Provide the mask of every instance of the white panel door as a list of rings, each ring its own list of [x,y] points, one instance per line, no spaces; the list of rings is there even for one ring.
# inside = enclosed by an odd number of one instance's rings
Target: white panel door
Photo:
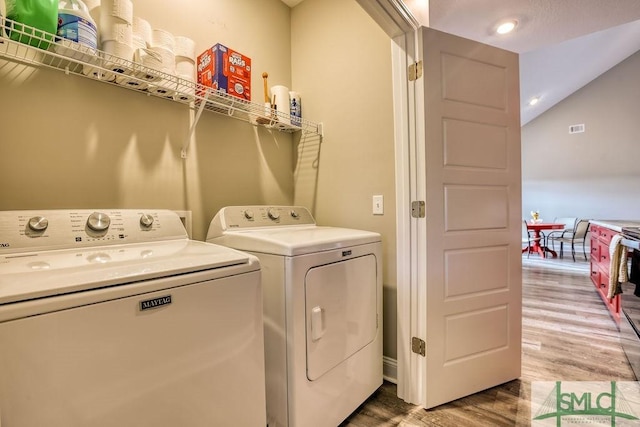
[[[422,235],[411,236],[426,241],[425,245],[418,245],[418,288],[427,287],[415,295],[426,297],[425,311],[418,314],[413,330],[423,332],[426,345],[426,365],[424,383],[424,406],[428,408],[462,397],[519,377],[521,366],[521,252],[519,239],[521,216],[521,192],[518,58],[517,54],[427,28],[420,28],[418,37],[424,68],[424,76],[416,81],[417,117],[424,118],[424,123],[418,123],[417,145],[424,144],[417,152],[425,156],[417,162],[424,162],[423,185],[426,204],[426,224]]]

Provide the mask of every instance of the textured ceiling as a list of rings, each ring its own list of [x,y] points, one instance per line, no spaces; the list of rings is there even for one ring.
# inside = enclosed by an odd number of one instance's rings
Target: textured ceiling
[[[640,49],[640,20],[604,30],[521,54],[520,60],[521,123],[524,125],[630,56]],[[527,102],[534,97],[540,97],[539,103],[530,107]]]
[[[523,53],[549,46],[571,39],[640,19],[640,0],[429,0],[430,24],[433,28],[479,41],[519,53]],[[498,22],[506,18],[516,18],[519,22],[516,32],[507,36],[500,36],[493,34],[493,30]]]
[[[429,26],[442,31],[520,53],[521,121],[524,125],[565,98],[640,49],[640,0],[429,0]],[[495,34],[494,30],[498,22],[509,18],[518,20],[518,26],[513,33],[501,36]],[[293,8],[303,0],[281,0]],[[540,102],[532,107],[526,103],[533,97],[540,97]],[[421,2],[408,0],[404,3],[418,4]]]
[[[524,125],[565,98],[640,49],[640,0],[429,0],[430,26],[436,29],[520,53],[521,121]],[[493,30],[498,22],[507,18],[518,19],[518,26],[513,33],[501,36],[494,34]],[[530,107],[527,102],[533,97],[540,97],[540,103]]]

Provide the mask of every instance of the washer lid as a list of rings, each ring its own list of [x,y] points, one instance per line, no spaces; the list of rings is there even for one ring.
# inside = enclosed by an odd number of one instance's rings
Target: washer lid
[[[252,256],[225,247],[187,239],[135,244],[88,247],[81,249],[47,251],[20,253],[0,256],[0,305],[20,301],[137,282],[203,271],[224,271],[224,276],[258,270],[259,265]]]
[[[234,231],[226,231],[219,237],[208,241],[241,250],[287,256],[292,256],[332,250],[382,241],[380,234],[374,232],[343,228],[319,226],[284,226],[282,227],[275,227]]]

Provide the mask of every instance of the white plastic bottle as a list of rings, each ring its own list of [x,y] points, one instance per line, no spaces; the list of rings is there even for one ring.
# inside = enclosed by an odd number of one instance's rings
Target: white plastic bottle
[[[290,116],[291,124],[297,126],[301,126],[302,109],[301,104],[301,99],[299,93],[294,91],[289,91],[290,101]]]
[[[71,43],[65,43],[65,39],[82,45],[81,51],[86,52],[94,52],[97,48],[97,28],[95,22],[89,13],[87,6],[80,0],[59,0],[58,15],[58,26],[57,35],[64,39],[57,42],[74,48],[78,48]],[[74,56],[66,49],[62,49],[66,52],[58,52],[68,56]]]

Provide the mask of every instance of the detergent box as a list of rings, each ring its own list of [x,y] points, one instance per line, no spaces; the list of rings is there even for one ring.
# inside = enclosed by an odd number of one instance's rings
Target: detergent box
[[[251,59],[248,57],[221,44],[215,44],[212,48],[208,49],[199,55],[197,59],[197,82],[202,85],[213,88],[247,101],[251,101]]]

